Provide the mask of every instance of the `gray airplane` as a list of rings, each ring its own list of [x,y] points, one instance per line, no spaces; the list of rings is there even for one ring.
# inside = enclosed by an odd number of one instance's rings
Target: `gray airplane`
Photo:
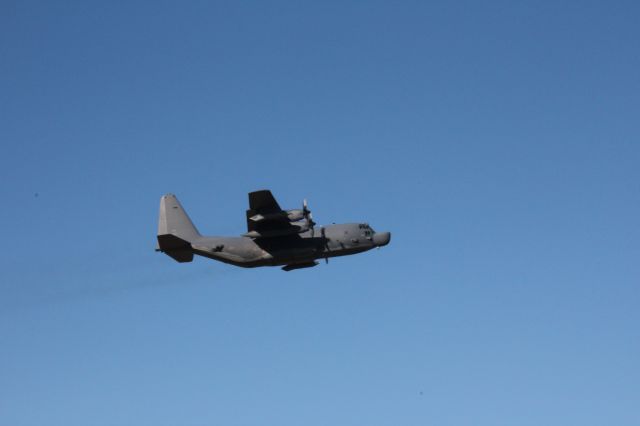
[[[268,189],[249,193],[249,208],[246,212],[248,232],[239,237],[214,237],[202,236],[195,227],[175,195],[168,194],[161,197],[156,251],[163,252],[179,262],[192,262],[194,254],[242,267],[251,267],[285,265],[281,268],[286,271],[317,266],[317,259],[324,259],[328,262],[328,258],[359,253],[389,244],[390,232],[375,232],[367,223],[335,224],[316,227],[305,199],[302,209],[283,210]]]

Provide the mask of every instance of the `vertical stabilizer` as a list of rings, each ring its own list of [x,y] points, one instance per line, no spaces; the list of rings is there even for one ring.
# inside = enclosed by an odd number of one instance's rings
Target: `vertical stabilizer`
[[[165,235],[170,234],[178,237],[186,241],[190,241],[196,238],[200,235],[175,195],[168,194],[161,197],[158,235]]]
[[[190,262],[193,258],[193,253],[191,247],[191,242],[201,235],[197,230],[175,195],[171,194],[167,194],[161,197],[158,230],[158,248],[179,262]]]

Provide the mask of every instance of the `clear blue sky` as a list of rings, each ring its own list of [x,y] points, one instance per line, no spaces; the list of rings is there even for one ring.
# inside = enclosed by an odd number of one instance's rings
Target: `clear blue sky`
[[[559,425],[640,425],[640,6],[634,1],[346,2],[58,2],[4,1],[0,6],[0,173],[3,229],[0,256],[0,425],[244,425]],[[283,206],[295,208],[307,197],[318,223],[368,221],[375,229],[393,231],[390,247],[287,274],[276,268],[244,270],[202,259],[184,265],[154,251],[159,196],[174,191],[202,233],[235,236],[245,231],[246,192],[270,187]]]

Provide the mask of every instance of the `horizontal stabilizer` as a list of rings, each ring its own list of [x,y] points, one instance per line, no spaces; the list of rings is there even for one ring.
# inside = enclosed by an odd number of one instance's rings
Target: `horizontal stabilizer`
[[[171,257],[178,262],[183,263],[192,262],[194,256],[193,252],[189,249],[190,250],[180,250],[168,251],[164,253]]]
[[[185,262],[191,262],[193,259],[193,253],[191,244],[189,242],[170,234],[157,235],[158,247],[157,251],[163,252],[173,258],[177,261],[182,263]]]

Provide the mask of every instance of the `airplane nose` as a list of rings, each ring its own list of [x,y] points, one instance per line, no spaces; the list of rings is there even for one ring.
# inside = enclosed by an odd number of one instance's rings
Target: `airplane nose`
[[[387,245],[390,241],[391,236],[390,232],[376,232],[373,237],[373,241],[376,246],[383,246]]]

